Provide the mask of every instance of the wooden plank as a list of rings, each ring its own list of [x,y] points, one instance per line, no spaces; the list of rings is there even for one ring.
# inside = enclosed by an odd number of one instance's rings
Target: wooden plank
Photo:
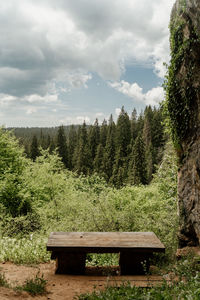
[[[123,253],[123,250],[120,254],[119,264],[120,268],[120,275],[126,275],[143,274],[148,273],[150,265],[150,257],[151,259],[153,255],[146,252],[135,252],[133,256],[132,253],[125,251]]]
[[[85,268],[86,254],[84,253],[68,253],[68,254],[61,252],[59,252],[56,259],[56,274],[79,274],[77,275],[85,274]]]
[[[130,249],[132,251],[137,250],[141,251],[143,250],[153,252],[165,252],[165,247],[156,236],[153,232],[54,232],[50,234],[50,236],[47,245],[47,250],[52,251],[60,251],[64,250],[75,251],[96,252],[119,252],[126,249],[126,250]]]

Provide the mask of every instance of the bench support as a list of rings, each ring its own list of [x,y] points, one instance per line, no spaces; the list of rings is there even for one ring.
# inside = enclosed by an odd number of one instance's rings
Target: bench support
[[[128,251],[122,251],[124,252],[120,252],[120,258],[119,262],[120,268],[120,274],[123,275],[143,275],[149,271],[150,264],[149,259],[150,259],[152,255],[148,253],[149,254],[145,253],[137,252],[132,253]]]
[[[56,255],[56,274],[66,274],[77,275],[81,275],[85,274],[85,268],[86,254],[84,253],[57,252]]]

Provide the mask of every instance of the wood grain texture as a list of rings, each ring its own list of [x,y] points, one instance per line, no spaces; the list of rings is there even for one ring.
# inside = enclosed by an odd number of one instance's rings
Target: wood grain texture
[[[146,252],[165,252],[165,247],[156,236],[153,232],[51,232],[47,245],[47,250],[50,251],[70,251],[68,252],[77,251],[92,253],[120,252],[126,250],[133,252],[143,251]]]

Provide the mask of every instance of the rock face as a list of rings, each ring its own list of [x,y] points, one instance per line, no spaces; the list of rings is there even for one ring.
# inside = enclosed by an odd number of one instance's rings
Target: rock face
[[[200,243],[200,0],[177,0],[172,10],[170,27],[171,31],[171,62],[169,68],[169,75],[167,91],[168,103],[168,109],[171,121],[174,142],[179,158],[178,189],[180,223],[179,238],[179,245],[181,248],[187,246],[198,246]]]

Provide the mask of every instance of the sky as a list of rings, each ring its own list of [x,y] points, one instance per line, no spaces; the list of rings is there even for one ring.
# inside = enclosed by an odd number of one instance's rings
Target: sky
[[[116,119],[122,107],[130,114],[135,107],[139,113],[147,105],[157,106],[164,98],[164,93],[162,85],[166,71],[164,63],[169,63],[169,26],[170,13],[175,0],[32,0],[8,0],[0,2],[0,125],[8,127],[52,127],[61,125],[80,124],[85,120],[87,124],[93,124],[97,117],[100,123],[111,115]]]

